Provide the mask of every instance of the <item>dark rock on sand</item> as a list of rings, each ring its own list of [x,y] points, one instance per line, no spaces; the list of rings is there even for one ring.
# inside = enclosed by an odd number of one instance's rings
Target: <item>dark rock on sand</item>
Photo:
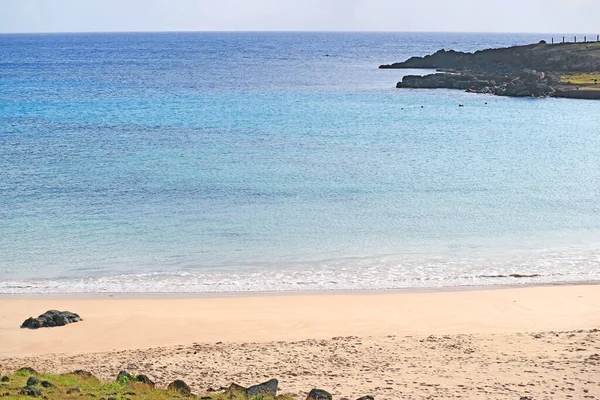
[[[184,381],[180,380],[175,380],[175,381],[168,385],[167,390],[171,391],[175,391],[187,396],[191,395],[191,389]]]
[[[134,380],[141,383],[149,386],[153,388],[155,387],[155,383],[151,380],[145,375],[137,375]]]
[[[369,395],[365,396],[364,396],[356,400],[374,400],[374,397]]]
[[[40,382],[40,381],[37,377],[31,376],[33,377],[29,377],[27,381],[26,386],[35,386],[39,384]]]
[[[51,327],[62,326],[66,325],[70,323],[78,322],[82,320],[80,316],[72,312],[66,311],[49,310],[36,318],[31,317],[25,320],[21,326],[21,328],[37,329],[43,327]]]
[[[272,379],[268,381],[257,385],[249,387],[246,391],[247,396],[255,396],[261,394],[268,396],[275,397],[278,389],[278,379]]]
[[[15,371],[15,374],[26,373],[30,374],[31,375],[35,375],[39,373],[34,369],[30,367],[24,367]]]
[[[332,395],[326,391],[325,390],[317,389],[312,389],[308,395],[306,399],[307,400],[332,400]]]
[[[75,388],[68,389],[66,392],[66,394],[79,394],[81,393],[81,389],[78,387],[73,387]]]
[[[33,386],[28,386],[26,387],[21,389],[19,393],[22,395],[32,397],[38,397],[42,395],[42,393],[40,389]]]

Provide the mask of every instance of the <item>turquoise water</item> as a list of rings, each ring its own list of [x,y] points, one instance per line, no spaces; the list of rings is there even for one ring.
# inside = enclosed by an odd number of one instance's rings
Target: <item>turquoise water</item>
[[[0,35],[0,293],[71,292],[207,292],[401,288],[592,280],[600,278],[600,102],[551,99],[510,99],[445,90],[396,90],[395,84],[407,71],[378,70],[376,66],[445,48],[468,50],[539,41],[549,35],[502,35],[331,33],[175,33],[167,34]],[[530,279],[490,277],[514,274],[540,274]]]

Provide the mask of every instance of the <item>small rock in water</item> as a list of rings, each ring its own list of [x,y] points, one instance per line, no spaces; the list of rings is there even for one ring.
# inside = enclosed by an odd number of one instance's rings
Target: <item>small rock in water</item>
[[[246,390],[247,396],[256,396],[260,394],[268,396],[275,397],[278,387],[278,379],[272,379],[268,381],[257,385],[255,385],[250,387]]]
[[[175,380],[175,381],[168,385],[167,390],[172,391],[176,391],[184,395],[191,395],[191,389],[184,381],[180,380]]]
[[[40,381],[37,377],[31,376],[33,377],[29,377],[27,381],[26,386],[35,386],[39,384],[40,382]]]
[[[22,323],[21,328],[37,329],[43,327],[50,327],[63,326],[67,324],[82,321],[81,317],[77,314],[67,311],[62,312],[55,310],[50,310],[36,318],[31,317],[27,319]]]
[[[325,390],[317,389],[312,389],[309,394],[306,400],[332,400],[332,395],[326,391]]]

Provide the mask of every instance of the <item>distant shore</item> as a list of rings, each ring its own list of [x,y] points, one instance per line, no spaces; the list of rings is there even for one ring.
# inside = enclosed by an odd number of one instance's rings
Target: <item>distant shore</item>
[[[441,88],[466,90],[468,92],[511,97],[553,97],[595,100],[600,99],[600,42],[548,44],[543,40],[536,44],[482,50],[471,53],[441,50],[433,54],[422,57],[412,57],[406,61],[381,65],[379,69],[436,69],[439,73],[424,75],[408,75],[396,84],[396,88],[431,89]]]

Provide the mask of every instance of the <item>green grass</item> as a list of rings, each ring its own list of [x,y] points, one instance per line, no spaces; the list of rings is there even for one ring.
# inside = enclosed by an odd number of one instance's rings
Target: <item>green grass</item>
[[[190,398],[179,393],[162,389],[154,389],[140,383],[123,380],[119,382],[103,382],[93,378],[86,378],[78,375],[68,374],[63,375],[37,374],[36,377],[41,381],[48,381],[57,387],[53,388],[45,388],[40,385],[35,386],[41,389],[42,393],[48,400],[68,400],[81,399],[98,400],[112,398],[119,400],[159,400],[186,399]],[[0,399],[7,399],[30,400],[33,398],[19,394],[20,390],[25,387],[30,374],[24,371],[19,371],[9,377],[9,382],[0,383]],[[257,396],[251,399],[247,399],[242,393],[232,396],[223,393],[213,394],[198,394],[198,398],[208,398],[212,400],[267,400],[264,396]],[[80,389],[82,393],[65,394],[68,390],[76,387]],[[294,400],[289,396],[278,396],[278,400]]]
[[[600,82],[600,72],[593,73],[586,73],[561,75],[561,82],[573,85],[588,86],[599,86]]]

